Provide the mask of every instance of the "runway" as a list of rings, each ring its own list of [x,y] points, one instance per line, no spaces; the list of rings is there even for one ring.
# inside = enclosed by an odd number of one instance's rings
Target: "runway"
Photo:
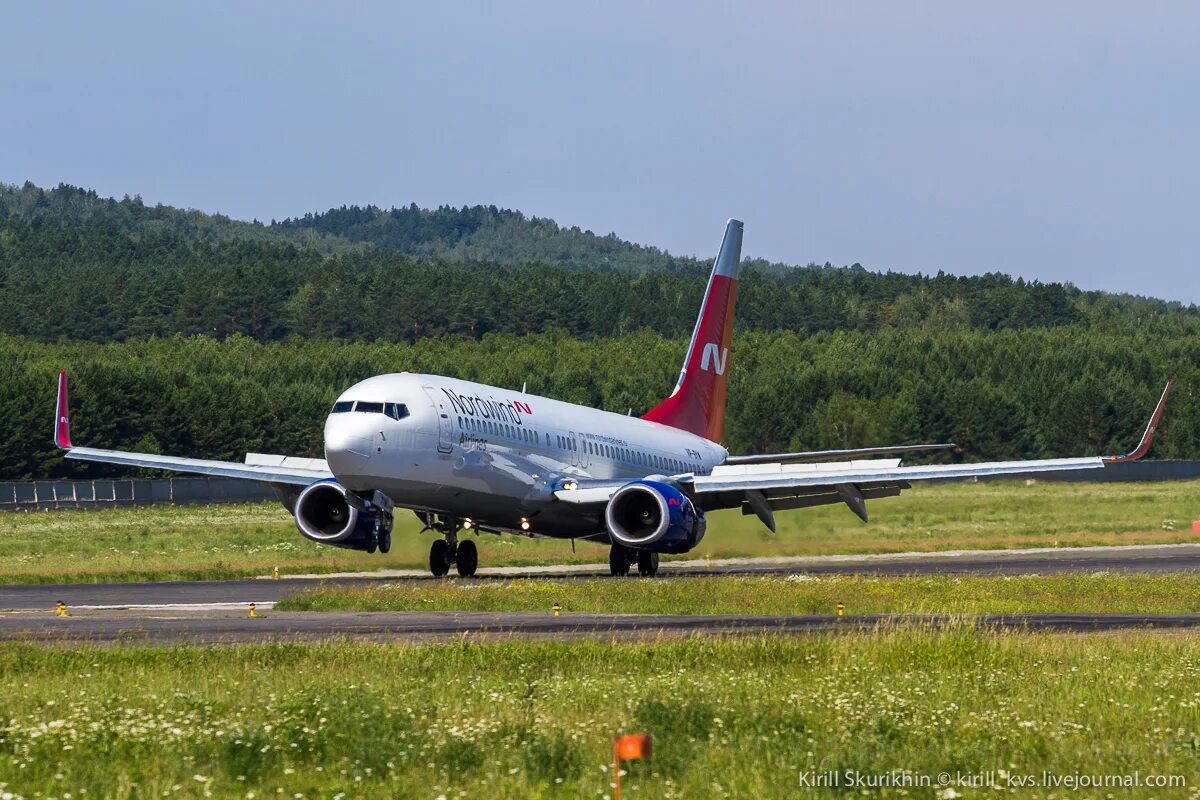
[[[673,561],[663,563],[659,577],[699,577],[715,575],[862,574],[882,576],[952,574],[995,575],[1077,572],[1200,572],[1200,544],[1072,548],[809,557]],[[379,572],[220,581],[14,585],[0,586],[0,610],[49,610],[60,600],[72,607],[146,608],[222,604],[271,603],[320,583],[343,586],[393,581],[434,580],[427,572],[415,570],[388,570]],[[606,564],[539,567],[483,568],[475,580],[608,577]]]
[[[772,617],[572,614],[555,617],[546,613],[385,613],[274,612],[272,605],[282,598],[320,584],[348,585],[435,579],[417,570],[395,570],[372,573],[219,581],[0,586],[0,639],[70,642],[200,643],[316,640],[343,637],[383,640],[433,641],[459,637],[579,638],[634,639],[666,635],[771,633],[796,634],[902,625],[944,625],[952,618],[939,616],[879,615],[846,616],[798,615]],[[713,575],[861,574],[878,575],[1003,575],[1074,572],[1200,572],[1200,545],[1180,545],[894,554],[889,555],[675,561],[664,563],[659,576],[698,579]],[[1200,615],[1029,614],[973,616],[973,623],[988,627],[1037,630],[1094,631],[1124,628],[1200,628]],[[551,567],[491,568],[473,580],[608,577],[601,564]],[[66,603],[72,616],[61,618],[52,613],[58,601]],[[258,617],[248,617],[249,603],[257,603]]]

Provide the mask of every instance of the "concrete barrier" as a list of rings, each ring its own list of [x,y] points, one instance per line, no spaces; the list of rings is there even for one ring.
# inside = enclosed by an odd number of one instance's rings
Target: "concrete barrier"
[[[277,499],[269,485],[248,481],[223,478],[181,477],[149,480],[142,479],[74,481],[63,480],[19,482],[0,482],[0,511],[104,508],[169,504],[176,505],[251,502]]]

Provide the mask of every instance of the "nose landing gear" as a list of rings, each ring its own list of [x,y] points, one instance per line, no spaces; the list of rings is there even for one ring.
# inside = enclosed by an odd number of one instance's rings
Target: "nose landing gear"
[[[374,523],[367,542],[366,551],[372,554],[378,550],[381,554],[386,554],[390,551],[391,543],[391,536],[394,520],[394,506],[390,498],[382,492],[375,491],[372,504],[368,509],[373,509]]]
[[[393,516],[391,512],[381,510],[376,517],[367,552],[372,554],[377,549],[382,554],[386,554],[390,551],[391,543],[391,535],[393,523]]]

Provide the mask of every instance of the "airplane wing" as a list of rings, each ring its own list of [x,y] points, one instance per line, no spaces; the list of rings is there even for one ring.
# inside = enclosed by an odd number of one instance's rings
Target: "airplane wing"
[[[740,507],[744,514],[755,514],[771,531],[775,529],[773,511],[843,502],[864,521],[868,519],[865,500],[897,495],[916,481],[1009,475],[1028,475],[1042,472],[1102,469],[1108,464],[1137,460],[1147,453],[1157,430],[1173,381],[1169,379],[1137,447],[1125,454],[1117,456],[951,464],[900,466],[900,459],[890,459],[821,463],[730,463],[715,467],[709,475],[684,474],[662,478],[682,487],[704,511]],[[606,502],[621,484],[579,484],[573,489],[567,486],[555,492],[555,498],[566,502],[586,504]]]
[[[315,481],[330,478],[332,474],[323,460],[261,454],[247,454],[245,463],[231,462],[148,454],[73,446],[70,437],[70,417],[66,371],[60,371],[59,378],[54,437],[56,445],[65,451],[65,458],[126,466],[250,480],[275,484],[307,486]]]

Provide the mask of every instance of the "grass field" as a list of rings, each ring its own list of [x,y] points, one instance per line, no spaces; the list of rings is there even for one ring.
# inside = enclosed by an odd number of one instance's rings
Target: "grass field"
[[[693,578],[631,579],[615,583],[612,579],[403,582],[366,586],[319,587],[277,603],[279,610],[323,611],[549,611],[557,603],[564,613],[782,615],[787,614],[832,614],[841,602],[848,614],[900,613],[949,614],[1089,612],[1166,614],[1200,612],[1200,575],[1095,574],[983,577],[966,576],[892,577],[795,575],[786,577],[705,576]]]
[[[949,549],[1182,542],[1198,540],[1189,527],[1193,518],[1200,518],[1200,482],[1137,484],[1004,483],[919,485],[900,497],[871,502],[872,522],[865,525],[840,505],[778,514],[779,533],[772,535],[754,518],[732,511],[710,514],[707,538],[687,558],[918,551]],[[387,557],[319,546],[300,537],[283,507],[269,503],[256,505],[131,509],[0,514],[0,582],[49,582],[137,579],[213,578],[266,574],[277,566],[286,573],[425,566],[430,539],[411,515],[398,515],[393,550]],[[604,562],[606,549],[581,542],[574,553],[569,542],[483,535],[479,538],[481,565]]]
[[[856,796],[990,797],[996,790],[938,785],[938,773],[996,783],[1016,797],[1194,797],[1200,776],[1200,640],[1195,635],[1107,634],[1095,636],[996,634],[965,628],[940,633],[919,630],[805,638],[662,641],[647,643],[454,643],[430,646],[346,644],[134,649],[63,649],[18,645],[0,646],[0,672],[5,680],[0,777],[4,797],[435,798],[598,798],[610,795],[610,736],[622,730],[652,734],[654,759],[629,765],[624,785],[626,798]],[[1048,771],[1059,781],[1118,776],[1174,776],[1187,786],[1070,791],[1045,786]],[[870,775],[931,785],[879,791],[803,785],[831,772],[863,782]]]

